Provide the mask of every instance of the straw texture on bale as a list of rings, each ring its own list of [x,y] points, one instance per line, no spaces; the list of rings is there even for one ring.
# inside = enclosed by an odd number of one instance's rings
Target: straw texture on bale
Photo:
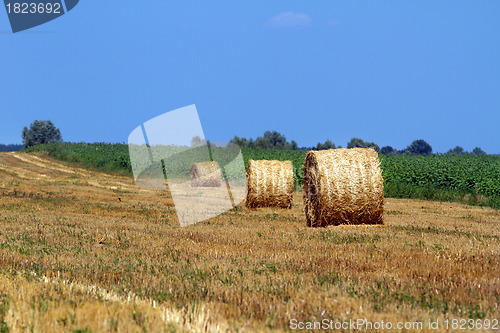
[[[194,187],[220,187],[222,183],[221,178],[221,171],[219,166],[217,162],[203,162],[192,164],[190,172],[191,186]]]
[[[321,151],[309,151],[306,156],[304,166],[304,175],[303,192],[307,225],[313,227],[324,227],[329,225],[350,224],[383,224],[383,181],[377,152],[370,148],[353,148],[351,149],[333,149]]]
[[[293,167],[291,161],[259,160],[249,160],[248,164],[246,177],[247,181],[247,188],[246,205],[251,208],[260,207],[269,207],[271,206],[285,208],[291,208],[292,204],[294,187],[294,176]]]

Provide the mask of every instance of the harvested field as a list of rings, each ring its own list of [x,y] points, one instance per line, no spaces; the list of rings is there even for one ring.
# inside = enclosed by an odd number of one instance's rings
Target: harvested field
[[[26,329],[37,331],[107,330],[130,331],[285,331],[291,320],[306,321],[364,319],[374,322],[399,322],[422,321],[424,329],[417,331],[446,331],[443,325],[445,318],[499,320],[500,313],[500,211],[482,207],[471,207],[460,204],[398,199],[384,199],[384,225],[345,225],[322,228],[307,228],[301,193],[295,193],[292,209],[267,208],[247,209],[243,205],[210,220],[183,228],[179,227],[171,197],[163,191],[138,189],[130,178],[83,169],[44,156],[20,153],[1,153],[0,158],[0,329],[7,326],[14,332]],[[442,325],[436,330],[428,330],[428,321],[439,319]]]

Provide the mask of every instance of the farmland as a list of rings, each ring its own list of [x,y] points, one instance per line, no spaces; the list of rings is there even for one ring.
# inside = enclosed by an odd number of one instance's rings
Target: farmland
[[[412,322],[453,319],[494,320],[500,318],[500,211],[485,207],[474,207],[461,204],[389,198],[385,200],[384,225],[317,228],[306,227],[301,193],[295,193],[292,209],[261,208],[251,209],[239,206],[219,216],[186,228],[179,227],[172,199],[166,191],[138,189],[130,176],[84,168],[40,154],[8,153],[0,156],[0,329],[15,331],[156,331],[160,332],[219,331],[286,331],[292,319],[303,322],[327,319],[338,321],[363,318],[369,321]],[[435,331],[448,331],[442,326]]]
[[[471,204],[488,206],[500,209],[500,156],[496,155],[475,156],[466,155],[390,156],[380,155],[381,167],[384,180],[385,196],[397,198],[412,198],[442,201],[456,201]],[[67,161],[80,163],[87,166],[98,168],[105,171],[117,171],[123,174],[131,174],[131,168],[127,145],[121,144],[96,143],[92,144],[82,143],[66,143],[35,146],[27,151],[46,151],[53,157]],[[274,159],[283,161],[288,160],[292,161],[295,173],[296,186],[300,187],[302,183],[302,169],[306,151],[300,150],[270,150],[243,148],[242,153],[246,165],[249,159]]]

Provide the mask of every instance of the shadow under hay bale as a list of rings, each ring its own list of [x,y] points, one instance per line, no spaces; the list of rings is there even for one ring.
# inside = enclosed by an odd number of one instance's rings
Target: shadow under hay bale
[[[219,166],[217,162],[201,162],[192,164],[190,172],[191,186],[194,187],[219,187],[222,185],[221,176],[221,171]]]
[[[370,148],[353,148],[351,149],[333,149],[321,151],[309,151],[306,156],[304,166],[304,177],[303,192],[307,225],[313,227],[324,227],[329,225],[350,224],[383,224],[383,181],[377,152]]]
[[[294,176],[293,167],[291,161],[259,160],[249,160],[247,170],[247,187],[246,206],[250,208],[261,207],[272,207],[291,208],[292,204],[294,187]]]

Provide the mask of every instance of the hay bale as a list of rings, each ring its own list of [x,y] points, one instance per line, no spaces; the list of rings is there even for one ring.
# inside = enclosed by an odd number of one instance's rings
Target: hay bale
[[[291,161],[259,160],[249,160],[248,164],[246,177],[247,181],[247,188],[246,205],[251,208],[260,207],[267,207],[272,206],[284,208],[291,208],[292,204],[294,187],[294,176],[293,167]]]
[[[194,187],[219,187],[222,185],[221,176],[221,171],[219,166],[217,162],[203,162],[192,164],[190,172],[191,186]]]
[[[355,148],[351,149],[333,149],[321,151],[309,151],[306,156],[304,166],[304,181],[303,188],[305,211],[308,226],[315,227],[324,227],[329,225],[350,224],[383,224],[383,181],[377,152],[370,148]]]

